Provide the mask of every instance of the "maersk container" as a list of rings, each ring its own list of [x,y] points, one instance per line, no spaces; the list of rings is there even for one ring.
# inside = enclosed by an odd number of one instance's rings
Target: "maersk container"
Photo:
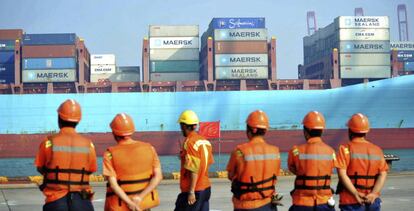
[[[37,83],[58,82],[72,82],[76,81],[76,69],[47,69],[43,70],[23,70],[22,73],[22,82],[27,83]]]
[[[266,54],[215,54],[215,66],[267,66],[268,64],[268,55]]]
[[[390,51],[390,42],[388,41],[341,41],[339,44],[339,51],[342,53],[389,53]]]
[[[250,17],[240,18],[235,17],[231,18],[213,18],[209,25],[209,28],[218,29],[226,29],[245,28],[265,28],[265,18],[261,17],[257,17],[249,18]]]
[[[353,54],[347,53],[341,53],[340,56],[340,65],[343,66],[390,66],[391,61],[390,58],[390,54],[388,53],[371,53],[367,54],[363,53],[357,53]]]
[[[407,71],[414,71],[414,62],[404,62],[404,70]]]
[[[91,60],[91,65],[115,65],[116,63],[116,56],[113,54],[92,54],[90,58]]]
[[[150,76],[150,81],[198,81],[200,77],[200,73],[196,72],[191,72],[187,73],[151,73]]]
[[[150,49],[150,60],[156,61],[154,60],[199,60],[199,49],[197,48],[182,48],[180,49]]]
[[[23,59],[22,64],[23,69],[26,70],[32,70],[41,69],[39,70],[46,69],[75,69],[76,67],[76,59],[72,57],[70,58],[27,58]]]
[[[404,41],[392,41],[391,44],[391,50],[392,50],[396,49],[394,50],[409,51],[414,51],[414,42]]]
[[[341,41],[344,40],[355,40],[364,41],[362,40],[369,41],[388,41],[390,38],[389,29],[340,29],[339,32],[339,38]]]
[[[407,62],[414,62],[414,51],[398,51],[397,57],[398,61]]]
[[[193,60],[191,61],[150,61],[150,71],[153,72],[160,72],[158,73],[165,72],[172,72],[170,73],[179,72],[199,72],[199,61],[197,60]]]
[[[267,66],[259,67],[255,67],[251,66],[253,67],[216,67],[215,70],[215,79],[268,79],[268,73],[269,71]]]
[[[14,51],[0,51],[0,64],[14,64],[15,60],[14,62],[15,55],[14,57]]]
[[[152,37],[198,37],[199,35],[199,26],[197,25],[150,25],[149,28],[149,36]]]
[[[13,74],[14,75],[15,68],[15,64],[14,63],[12,64],[0,64],[0,73],[1,75],[5,74],[5,75],[9,74]]]
[[[74,45],[38,45],[34,46],[23,46],[22,49],[22,57],[25,58],[46,58],[53,57],[57,58],[72,57],[76,57],[76,46]]]
[[[24,34],[23,37],[22,41],[22,45],[74,45],[76,41],[76,34],[74,33],[62,33],[60,34]]]
[[[94,64],[90,66],[90,70],[92,76],[92,74],[111,73],[115,73],[116,71],[116,66],[114,65],[98,65]]]
[[[371,28],[389,28],[389,20],[388,16],[341,16],[337,18],[336,17],[335,21],[338,28],[362,28],[366,29]]]
[[[150,38],[150,49],[168,49],[187,48],[194,48],[198,49],[199,47],[199,38],[197,37],[152,37],[154,38]]]
[[[251,54],[263,54],[268,52],[268,48],[267,43],[266,41],[216,41],[218,42],[214,42],[215,47],[214,50],[216,54],[240,54],[244,53]]]
[[[15,44],[15,40],[0,40],[0,51],[14,51]]]
[[[267,29],[218,29],[214,30],[214,40],[217,41],[234,41],[247,40],[245,41],[252,40],[262,40],[267,41],[268,37]]]
[[[345,79],[358,78],[362,79],[365,78],[389,78],[391,75],[391,69],[389,65],[387,66],[340,66],[340,74],[341,78]]]

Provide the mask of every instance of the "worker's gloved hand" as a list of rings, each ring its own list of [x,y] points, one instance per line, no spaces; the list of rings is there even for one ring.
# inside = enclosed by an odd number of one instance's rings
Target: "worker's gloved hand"
[[[374,193],[369,193],[369,194],[365,196],[365,203],[368,204],[373,204],[376,198],[378,198],[378,194]]]
[[[283,195],[280,194],[276,194],[272,196],[272,198],[271,202],[272,206],[276,207],[277,206],[283,206],[283,204],[281,202],[283,198]]]

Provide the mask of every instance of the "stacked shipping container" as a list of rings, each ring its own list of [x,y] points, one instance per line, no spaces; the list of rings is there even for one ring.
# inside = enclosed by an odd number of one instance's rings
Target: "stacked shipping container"
[[[391,42],[391,49],[393,50],[397,50],[397,61],[400,63],[402,63],[402,67],[403,71],[414,71],[414,42]]]
[[[198,25],[151,25],[149,27],[150,65],[150,81],[182,81],[199,80],[199,30]]]
[[[77,38],[76,34],[70,33],[63,34],[24,34],[22,41],[22,83],[35,83],[58,82],[75,82],[77,79],[77,55],[76,44]]]
[[[15,41],[19,42],[22,36],[22,30],[0,30],[0,84],[4,84],[15,83]]]
[[[267,30],[265,27],[265,18],[214,18],[209,25],[208,30],[202,35],[202,46],[201,55],[202,59],[200,66],[202,71],[206,73],[207,57],[207,40],[212,37],[214,44],[214,77],[216,80],[225,79],[267,79],[269,75],[268,62]]]
[[[92,54],[91,57],[91,67],[90,65],[91,73],[90,78],[91,82],[101,82],[99,83],[106,82],[110,82],[110,77],[114,74],[116,73],[116,59],[114,54]]]

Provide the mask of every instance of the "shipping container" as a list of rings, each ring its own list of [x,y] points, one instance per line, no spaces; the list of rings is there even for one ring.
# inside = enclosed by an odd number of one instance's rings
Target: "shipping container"
[[[341,53],[340,56],[340,65],[345,66],[362,66],[366,65],[371,66],[386,66],[386,65],[390,66],[391,61],[389,53],[374,53],[366,54],[362,53],[348,54]]]
[[[335,22],[337,22],[337,26],[340,28],[362,28],[366,29],[371,28],[389,28],[389,20],[388,16],[341,16],[337,18],[336,17]]]
[[[152,37],[198,37],[199,35],[199,26],[197,25],[150,25],[149,28],[149,36]]]
[[[157,37],[153,38],[150,38],[150,49],[167,49],[186,48],[194,48],[198,49],[199,47],[199,38],[197,37]]]
[[[215,66],[267,66],[268,64],[268,55],[266,54],[215,54]]]
[[[397,57],[398,61],[407,62],[414,62],[414,51],[398,51]]]
[[[22,49],[22,57],[25,58],[41,58],[56,57],[60,58],[69,57],[76,57],[76,49],[74,45],[47,45],[43,46],[23,46]]]
[[[61,34],[24,34],[23,36],[22,45],[71,45],[75,45],[76,39],[76,34],[72,33],[63,33]]]
[[[21,29],[0,29],[0,40],[19,40],[21,39],[23,34],[23,30]]]
[[[140,80],[140,74],[137,72],[118,72],[116,73],[107,73],[95,74],[91,74],[91,82],[98,83],[117,82],[139,82]]]
[[[117,66],[116,68],[116,72],[122,73],[120,72],[124,72],[128,73],[126,72],[136,73],[140,73],[140,67],[138,66]]]
[[[342,79],[353,78],[389,78],[391,75],[391,69],[389,65],[387,66],[340,66],[340,76]]]
[[[116,63],[116,56],[113,54],[92,54],[91,57],[91,65],[103,64],[106,65],[115,65]]]
[[[150,81],[193,81],[197,80],[198,81],[200,77],[200,74],[197,72],[191,72],[187,73],[151,73],[150,76]]]
[[[264,79],[268,79],[268,71],[269,71],[267,66],[263,66],[265,67],[216,67],[215,70],[215,79]]]
[[[72,82],[76,81],[76,69],[59,69],[55,70],[54,69],[50,70],[23,70],[22,73],[22,82],[27,83],[36,83],[41,82],[39,83],[56,82]]]
[[[14,64],[15,60],[14,62],[14,51],[0,51],[0,64]]]
[[[243,53],[258,54],[267,53],[268,49],[266,41],[217,41],[219,42],[215,42],[215,47],[214,49],[216,54],[238,54]]]
[[[342,40],[354,40],[379,41],[388,41],[390,38],[389,29],[340,29],[339,32],[339,39]]]
[[[7,84],[14,83],[15,81],[15,77],[14,72],[12,73],[8,73],[8,74],[0,72],[0,84]]]
[[[0,51],[14,51],[15,44],[15,40],[0,40]]]
[[[91,75],[93,74],[110,73],[115,73],[116,71],[116,66],[114,65],[91,65],[90,67]]]
[[[226,29],[247,28],[265,28],[265,18],[259,17],[248,18],[250,17],[243,18],[239,18],[235,17],[233,18],[213,18],[209,25],[209,28],[216,29]]]
[[[195,61],[150,61],[150,71],[153,72],[172,72],[170,73],[179,72],[199,72],[199,63],[198,59],[197,61],[193,60]]]
[[[340,53],[389,53],[390,49],[390,42],[388,41],[341,41],[339,45],[339,49]]]
[[[0,75],[8,75],[12,74],[14,75],[15,68],[15,64],[14,63],[12,64],[0,64]]]
[[[75,58],[71,57],[72,58],[27,58],[23,59],[22,64],[23,69],[26,70],[32,70],[41,69],[39,70],[46,69],[75,69],[77,65],[77,62]]]
[[[178,49],[150,49],[150,59],[154,61],[157,60],[199,60],[199,52],[198,48],[182,48]]]
[[[267,29],[218,29],[214,30],[214,40],[217,41],[229,41],[248,40],[262,40],[267,41],[268,37]]]
[[[414,71],[414,62],[404,62],[404,70],[407,71]]]
[[[414,42],[402,41],[392,41],[391,44],[391,50],[396,49],[394,50],[399,50],[403,51],[407,50],[410,51],[414,51]]]

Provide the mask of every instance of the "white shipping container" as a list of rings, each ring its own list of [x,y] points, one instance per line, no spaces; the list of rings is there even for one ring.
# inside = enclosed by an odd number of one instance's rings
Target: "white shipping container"
[[[188,73],[151,73],[150,76],[150,81],[190,81],[199,80],[200,76],[201,75],[197,72],[190,72]]]
[[[91,82],[98,83],[118,82],[139,82],[140,80],[140,74],[137,72],[119,72],[115,73],[107,73],[95,74],[91,74],[90,79]]]
[[[150,37],[150,49],[166,49],[187,48],[194,48],[198,49],[199,47],[199,38],[197,37],[155,37],[157,38],[152,37],[151,39]]]
[[[390,42],[386,41],[342,41],[338,44],[340,45],[339,51],[342,53],[389,53],[390,49]]]
[[[198,37],[199,35],[199,26],[197,25],[150,25],[149,28],[149,36],[152,37]]]
[[[268,77],[268,67],[216,67],[215,70],[215,79],[267,79]]]
[[[110,73],[115,73],[116,71],[116,66],[114,65],[98,65],[94,64],[96,65],[92,65],[90,66],[91,72],[91,74]]]
[[[340,72],[341,78],[345,79],[360,78],[389,78],[391,75],[391,70],[390,66],[341,66],[340,68]]]
[[[218,29],[214,30],[214,40],[217,41],[229,41],[236,40],[234,41],[241,40],[263,40],[267,41],[268,37],[267,29]]]
[[[76,70],[74,69],[48,69],[46,70],[23,70],[22,73],[22,82],[27,83],[34,83],[41,82],[39,83],[52,82],[72,82],[76,81]]]
[[[199,60],[199,49],[195,48],[188,48],[190,49],[184,48],[180,48],[182,49],[150,49],[150,60],[154,61],[157,60]]]
[[[113,54],[92,54],[91,57],[91,65],[97,64],[101,64],[114,65],[116,64],[115,55]]]
[[[389,29],[340,29],[339,32],[340,36],[339,39],[342,40],[358,40],[363,41],[361,40],[372,41],[388,41],[390,38]]]
[[[388,16],[340,16],[334,21],[338,21],[339,26],[337,27],[342,28],[366,28],[364,29],[371,28],[389,28],[389,20]]]
[[[363,53],[341,53],[340,56],[340,65],[343,66],[390,66],[391,61],[390,54],[388,53],[371,53],[367,54]]]
[[[215,66],[267,66],[268,64],[268,55],[266,54],[216,54],[215,57]]]
[[[392,42],[391,43],[391,50],[395,49],[401,51],[399,50],[404,51],[410,50],[408,51],[414,51],[414,42],[404,41],[394,41]]]

